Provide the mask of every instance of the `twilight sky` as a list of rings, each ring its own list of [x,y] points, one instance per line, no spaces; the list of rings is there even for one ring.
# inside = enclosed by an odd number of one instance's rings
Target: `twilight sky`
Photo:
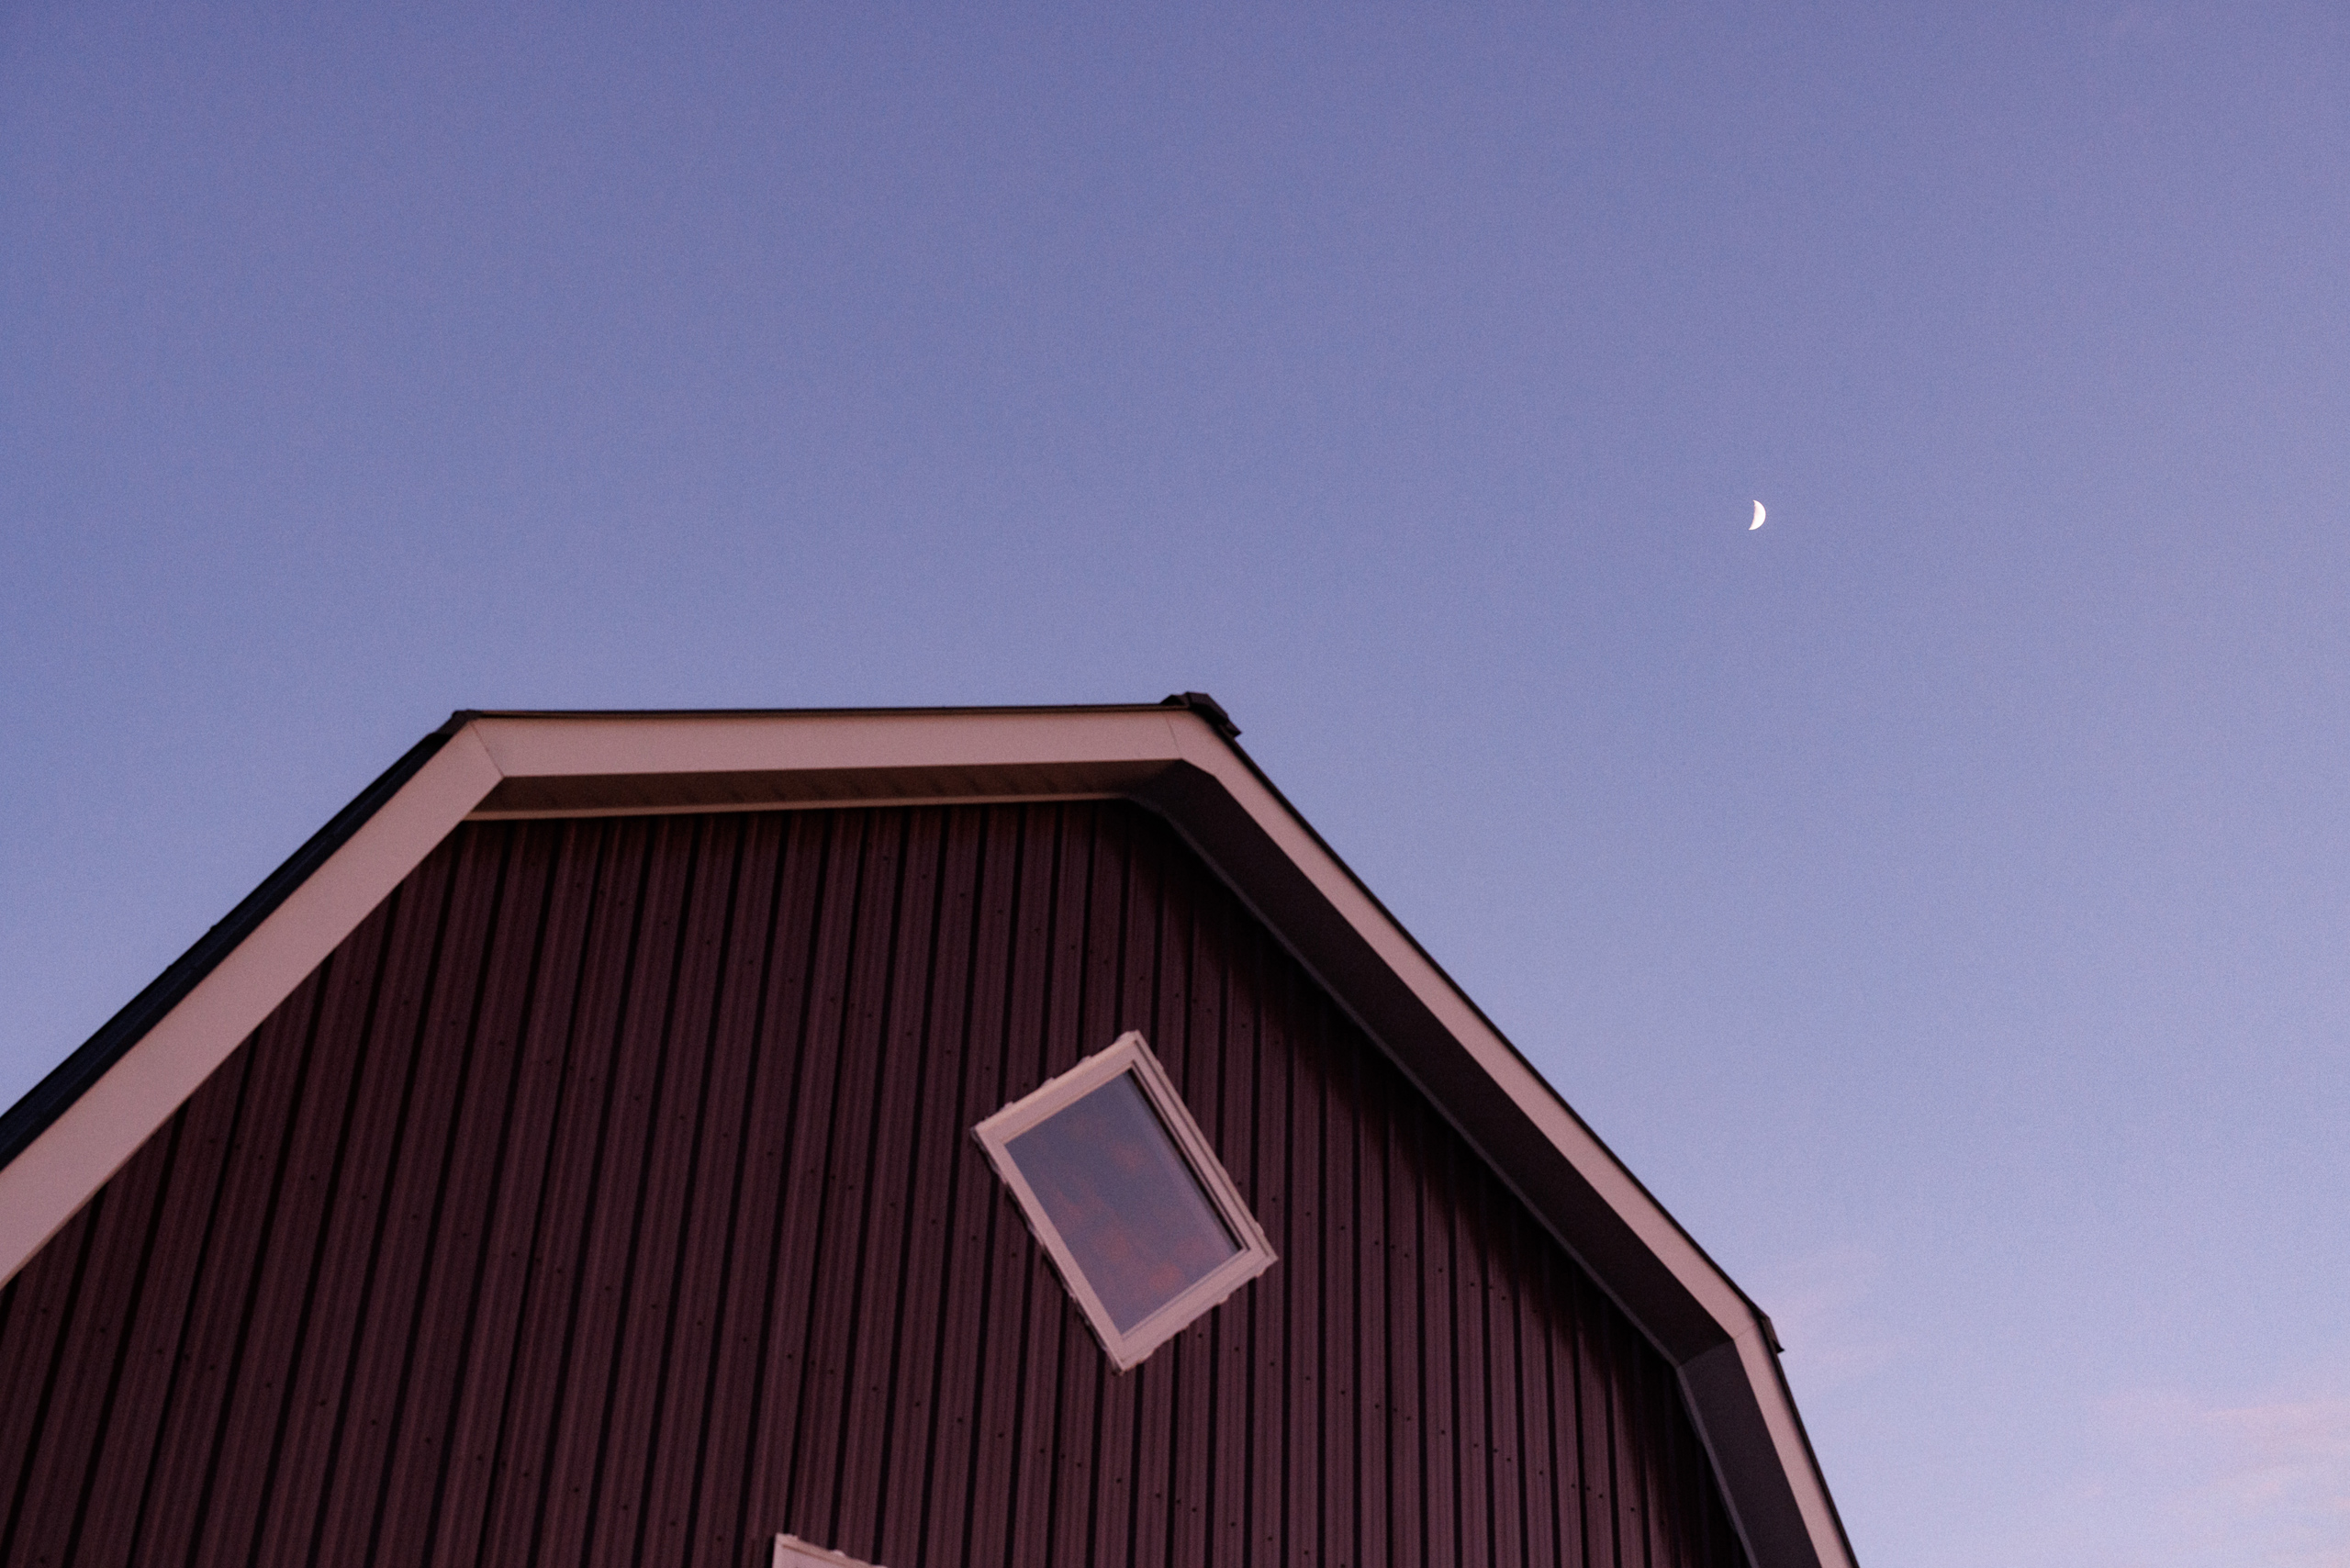
[[[2336,4],[1102,7],[0,5],[0,1103],[28,1089],[408,745],[456,707],[785,706],[1135,700],[1211,690],[1293,801],[1782,1327],[1789,1374],[1863,1563],[1923,1568],[2350,1565],[2350,13]]]

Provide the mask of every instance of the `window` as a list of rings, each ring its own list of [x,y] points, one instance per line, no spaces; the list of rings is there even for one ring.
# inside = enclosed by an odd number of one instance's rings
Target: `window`
[[[1276,1260],[1269,1243],[1139,1033],[1129,1032],[1108,1047],[979,1123],[974,1131],[1118,1370],[1128,1369]]]

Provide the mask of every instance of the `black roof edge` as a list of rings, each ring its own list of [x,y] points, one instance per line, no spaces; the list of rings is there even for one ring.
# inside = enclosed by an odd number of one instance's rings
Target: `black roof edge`
[[[1124,703],[761,709],[458,710],[383,773],[100,1029],[0,1116],[0,1169],[4,1169],[200,981],[461,730],[480,719],[749,718],[802,716],[1108,712],[1181,709],[1197,713],[1345,876],[1551,1096],[1740,1298],[1763,1327],[1767,1344],[1780,1352],[1777,1336],[1760,1308],[1676,1219],[1357,874],[1237,742],[1240,730],[1217,700],[1203,691],[1171,693],[1158,703]]]
[[[430,761],[474,715],[462,711],[421,740],[355,797],[109,1021],[0,1115],[0,1168],[6,1167],[179,1002]]]
[[[1242,732],[1223,706],[1208,694],[1201,691],[1185,691],[1171,694],[1162,700],[1159,706],[1184,709],[1200,714],[1227,741],[1235,740]]]
[[[1365,882],[1237,741],[1238,729],[1213,699],[1201,692],[1170,693],[1159,705],[1192,710],[1216,729],[1229,750],[1356,889],[1436,973],[1469,1010],[1550,1095],[1555,1103],[1615,1165],[1694,1251],[1736,1295],[1762,1333],[1776,1384],[1794,1423],[1848,1562],[1857,1562],[1847,1529],[1779,1358],[1786,1353],[1773,1320],[1606,1141]],[[1661,1341],[1652,1341],[1670,1362],[1680,1362]]]
[[[1771,1319],[1678,1221],[1361,879],[1237,742],[1239,728],[1212,695],[1188,690],[1169,695],[1158,703],[1127,703],[683,710],[458,710],[375,778],[99,1030],[0,1115],[0,1170],[7,1167],[388,801],[457,734],[476,719],[529,719],[834,716],[1145,711],[1173,707],[1196,712],[1343,874],[1553,1098],[1740,1299],[1762,1330],[1777,1381],[1849,1558],[1851,1541],[1777,1358],[1785,1352]]]
[[[1772,1330],[1771,1344],[1774,1354],[1771,1359],[1772,1372],[1806,1455],[1819,1484],[1821,1495],[1827,1506],[1830,1520],[1844,1549],[1848,1562],[1857,1563],[1858,1558],[1832,1491],[1827,1484],[1825,1473],[1780,1359],[1785,1352],[1776,1340],[1775,1330]]]
[[[1766,1343],[1774,1353],[1785,1353],[1774,1327],[1761,1307],[1617,1154],[1438,960],[1378,896],[1237,740],[1237,727],[1220,732],[1227,747],[1353,886],[1497,1040],[1550,1094],[1553,1102],[1655,1208],[1670,1226],[1737,1295],[1762,1330]],[[1216,720],[1192,700],[1205,698],[1202,693],[1180,693],[1165,699],[1160,705],[1192,708],[1214,726]]]
[[[202,980],[329,857],[345,843],[452,738],[468,724],[482,718],[761,717],[800,713],[1008,711],[1002,708],[979,707],[963,709],[642,710],[456,710],[355,797],[95,1033],[0,1114],[0,1170],[10,1164]],[[1145,711],[1166,704],[1094,704],[1102,711]],[[1056,711],[1046,704],[1031,711]]]
[[[811,706],[782,708],[550,709],[458,710],[446,727],[452,732],[475,720],[507,720],[746,719],[845,717],[919,717],[954,715],[1075,714],[1146,712],[1189,703],[1166,700],[1155,702],[1040,704],[997,704],[866,706]]]

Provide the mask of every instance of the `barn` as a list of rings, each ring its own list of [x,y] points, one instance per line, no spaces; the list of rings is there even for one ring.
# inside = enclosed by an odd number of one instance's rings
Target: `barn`
[[[458,715],[414,748],[0,1121],[0,1563],[1041,1564],[1849,1568],[1852,1556],[1784,1380],[1771,1326],[1292,810],[1207,697],[1120,708]]]

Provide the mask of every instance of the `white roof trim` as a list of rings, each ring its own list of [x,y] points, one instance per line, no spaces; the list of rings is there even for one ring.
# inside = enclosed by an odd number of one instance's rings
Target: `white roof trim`
[[[477,737],[461,731],[204,979],[0,1171],[0,1280],[10,1278],[397,885],[498,780],[499,773]]]
[[[1505,1097],[1512,1110],[1633,1235],[1716,1329],[1684,1355],[1587,1255],[1584,1261],[1675,1362],[1758,1568],[1851,1568],[1853,1561],[1756,1309],[1387,913],[1243,756],[1200,713],[1178,708],[755,714],[475,715],[423,767],[0,1172],[0,1281],[11,1276],[451,830],[468,818],[1131,795],[1158,807],[1249,898],[1182,807],[1152,801],[1147,782],[1185,764],[1206,777]],[[1571,1249],[1581,1250],[1552,1206],[1530,1191],[1428,1070],[1414,1074]],[[1762,1448],[1790,1493],[1766,1511],[1753,1487]],[[1284,924],[1259,907],[1276,935]]]

